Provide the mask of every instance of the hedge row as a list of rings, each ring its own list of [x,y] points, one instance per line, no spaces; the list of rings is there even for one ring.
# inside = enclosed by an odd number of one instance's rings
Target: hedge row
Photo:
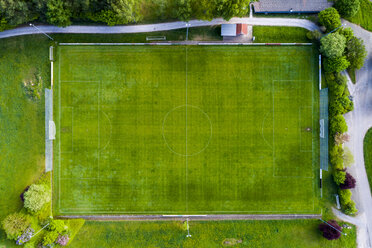
[[[356,180],[346,171],[346,167],[353,163],[353,158],[351,152],[343,147],[343,143],[348,141],[349,137],[346,133],[348,128],[343,115],[348,112],[353,110],[354,106],[347,88],[347,78],[339,72],[349,69],[360,69],[363,65],[366,52],[363,43],[359,38],[355,37],[351,29],[341,27],[340,16],[335,8],[329,8],[319,13],[319,20],[320,24],[324,25],[328,33],[320,38],[320,52],[324,55],[323,66],[325,73],[325,78],[330,92],[329,101],[329,130],[331,141],[329,152],[333,175],[334,182],[338,185],[339,189],[340,203],[345,214],[354,215],[357,211],[355,203],[351,198],[352,194],[350,189],[355,187]],[[356,52],[361,59],[356,60],[354,59]],[[356,46],[354,41],[358,41]]]

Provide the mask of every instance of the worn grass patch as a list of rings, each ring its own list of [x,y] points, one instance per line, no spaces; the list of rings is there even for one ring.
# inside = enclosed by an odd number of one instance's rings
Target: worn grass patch
[[[55,148],[54,191],[54,214],[152,213],[319,213],[317,179],[318,158],[318,126],[317,55],[312,47],[193,47],[62,46],[58,50],[58,58],[55,67],[55,119],[57,127],[57,142]]]

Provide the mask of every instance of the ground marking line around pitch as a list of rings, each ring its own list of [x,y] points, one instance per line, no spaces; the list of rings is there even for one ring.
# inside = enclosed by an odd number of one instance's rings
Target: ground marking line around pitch
[[[185,156],[185,172],[186,182],[185,180],[186,186],[186,190],[185,188],[186,194],[186,213],[188,210],[188,160],[187,141],[187,114],[188,116],[187,109],[188,100],[187,93],[187,47],[185,47],[185,104],[186,102],[185,107],[186,108],[185,115]]]

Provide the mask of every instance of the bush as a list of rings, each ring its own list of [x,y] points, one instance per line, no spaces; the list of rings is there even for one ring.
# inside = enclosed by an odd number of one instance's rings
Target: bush
[[[64,236],[59,235],[56,241],[56,243],[62,246],[66,246],[68,244],[69,240],[69,236],[67,235],[62,235]]]
[[[342,170],[334,170],[333,174],[334,182],[338,185],[343,184],[345,182],[346,176],[346,172]]]
[[[351,151],[348,147],[345,147],[343,157],[343,161],[345,166],[348,167],[355,163],[353,155]]]
[[[315,41],[321,40],[319,39],[323,36],[322,35],[318,30],[316,30],[312,31],[307,32],[307,34],[306,35],[309,40],[317,40]]]
[[[350,62],[347,60],[345,56],[341,56],[343,57],[329,58],[325,59],[324,66],[325,71],[328,72],[340,72],[347,69],[350,65]]]
[[[339,185],[341,189],[350,189],[355,188],[356,182],[356,181],[351,174],[347,173],[346,172],[346,176],[345,179],[343,183]]]
[[[360,4],[359,0],[338,0],[335,2],[335,6],[338,11],[341,15],[343,17],[350,18],[356,15],[360,8]]]
[[[351,201],[346,204],[342,206],[342,210],[343,210],[345,214],[351,215],[355,215],[358,211],[356,208],[355,203],[354,201]]]
[[[349,204],[351,202],[352,202],[351,198],[352,194],[350,190],[351,189],[340,189],[339,192],[340,202],[342,206]]]
[[[33,184],[24,195],[25,200],[24,203],[24,207],[32,213],[35,213],[41,210],[45,204],[51,201],[51,192],[50,188],[44,185],[39,185]]]
[[[340,26],[341,26],[341,21],[340,16],[336,9],[332,7],[330,8],[328,8],[322,11],[318,14],[319,19],[319,23],[324,26],[325,26],[328,32],[333,30]]]
[[[337,32],[342,35],[346,38],[346,41],[348,41],[354,38],[354,34],[352,29],[349,27],[343,28],[345,27],[340,27],[342,28],[339,28]]]
[[[320,50],[321,53],[330,58],[334,58],[342,56],[346,46],[346,38],[338,33],[332,33],[328,35],[321,38],[320,43],[321,43]]]
[[[337,133],[334,138],[336,139],[334,140],[336,145],[341,145],[350,140],[350,136],[347,134],[346,133],[340,134]]]
[[[358,38],[354,37],[354,38],[350,40],[347,42],[346,51],[346,57],[347,59],[350,63],[350,69],[360,69],[364,64],[365,59],[367,55],[367,50],[366,52],[365,46],[362,39]]]
[[[340,233],[342,229],[335,220],[331,220],[327,222],[329,224],[323,223],[322,222],[319,226],[319,230],[323,233],[323,237],[324,237],[329,240],[335,240],[339,238],[340,238],[341,234],[342,233]],[[335,230],[336,229],[338,230]]]
[[[339,73],[334,74],[332,73],[327,73],[326,76],[326,78],[330,92],[331,98],[332,96],[335,100],[343,95],[344,95],[347,83],[347,79],[346,76],[342,75]]]
[[[335,146],[331,146],[330,151],[329,149],[330,161],[334,169],[341,170],[343,170],[344,169],[343,164],[343,149],[341,145],[333,145]]]
[[[330,130],[331,136],[333,136],[337,133],[344,133],[346,132],[348,128],[345,120],[343,116],[341,115],[337,115],[330,118]]]
[[[48,227],[46,228],[50,231],[54,231],[60,234],[65,234],[63,233],[67,232],[68,227],[63,220],[58,220],[52,219],[50,222]]]
[[[4,230],[6,234],[8,239],[11,239],[16,240],[30,224],[31,220],[30,216],[20,213],[15,213],[8,215],[2,222],[2,227]]]
[[[46,246],[49,245],[53,244],[55,242],[59,235],[58,232],[54,231],[49,231],[47,232],[46,232],[43,238],[42,244]]]

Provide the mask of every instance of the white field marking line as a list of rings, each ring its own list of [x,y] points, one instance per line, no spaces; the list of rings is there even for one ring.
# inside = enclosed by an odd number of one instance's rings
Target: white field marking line
[[[58,54],[59,54],[58,58],[59,58],[58,64],[59,68],[58,73],[58,88],[59,100],[58,98],[59,104],[59,121],[58,119],[59,127],[59,138],[58,142],[59,148],[58,160],[59,164],[58,173],[58,208],[61,209],[61,178],[60,180],[61,174],[61,81],[60,77],[61,73],[62,53],[60,48],[58,46],[59,51]]]
[[[196,106],[192,105],[188,105],[189,108],[194,108],[200,111],[207,119],[210,125],[210,135],[208,141],[204,147],[199,151],[198,151],[195,153],[191,154],[187,154],[179,153],[172,149],[167,140],[165,136],[165,123],[169,115],[169,114],[178,109],[181,108],[185,107],[187,105],[181,105],[174,108],[167,112],[163,120],[162,129],[162,136],[165,143],[169,150],[175,154],[181,156],[185,156],[189,157],[198,155],[199,154],[205,150],[209,145],[212,138],[213,130],[212,122],[211,119],[207,113],[200,108]]]
[[[274,111],[275,105],[274,95],[275,93],[275,82],[297,82],[308,82],[308,81],[312,84],[314,83],[310,80],[288,80],[282,79],[284,80],[273,80],[272,86],[273,96],[273,177],[290,178],[314,178],[314,174],[312,177],[296,176],[279,176],[275,175],[275,167],[276,169],[275,162],[275,137],[274,139],[275,134],[274,130],[275,126],[275,119],[274,121],[275,115],[275,109]],[[313,164],[311,161],[312,167],[312,172],[313,170]]]
[[[313,152],[312,148],[311,150],[303,150],[302,147],[302,137],[301,122],[302,119],[301,118],[302,114],[301,116],[302,111],[301,110],[306,108],[310,108],[309,109],[313,107],[310,106],[301,106],[303,107],[299,107],[299,121],[300,131],[299,129],[300,133],[299,131],[300,135],[299,134],[300,138],[300,152]],[[312,127],[313,127],[313,123],[312,122]],[[312,134],[313,132],[313,131],[312,129]],[[315,128],[311,128],[313,129]]]
[[[185,156],[186,154],[185,163],[185,170],[186,182],[185,180],[186,186],[186,190],[185,188],[186,194],[186,211],[188,211],[188,159],[187,154],[188,156],[187,145],[187,106],[188,102],[187,89],[187,51],[187,45],[185,48],[185,89],[186,87],[185,94],[185,103],[186,107],[185,120]]]
[[[261,129],[261,135],[267,145],[272,149],[273,149],[273,146],[271,145],[270,144],[266,139],[264,136],[264,124],[267,117],[270,113],[270,111],[267,111],[267,112],[264,117],[262,122]]]
[[[98,174],[98,178],[100,178],[100,92],[101,82],[98,83],[97,102],[97,108],[98,114],[97,112],[98,126],[98,140],[97,155],[98,159],[97,160]]]
[[[113,213],[124,214],[156,214],[154,213],[165,215],[165,213],[182,213],[182,211],[141,211],[127,212],[123,211],[99,210],[93,210],[86,208],[64,208],[59,210],[62,213],[68,213],[72,214],[77,213],[84,214],[89,214],[93,212],[96,213],[100,213],[109,215]],[[287,211],[279,211],[263,210],[259,211],[253,210],[251,211],[193,211],[187,214],[196,213],[206,214],[211,213],[264,213],[277,213],[281,214],[288,213],[295,215],[298,214],[313,215],[318,213],[311,212],[307,212],[313,210],[309,210],[301,212],[295,211],[295,214],[294,212],[289,210]],[[81,211],[69,211],[75,209],[79,210],[83,210]]]

